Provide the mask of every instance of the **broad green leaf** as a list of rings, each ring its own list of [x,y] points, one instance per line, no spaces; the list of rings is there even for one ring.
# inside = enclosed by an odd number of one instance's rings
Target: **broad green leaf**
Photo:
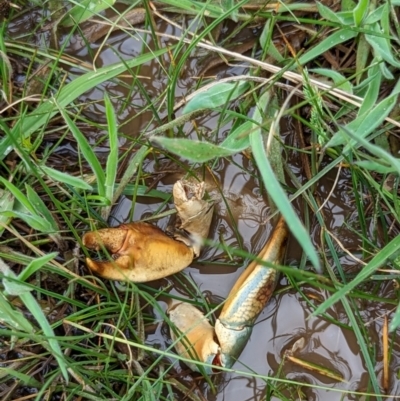
[[[264,27],[259,39],[260,44],[263,50],[266,51],[269,56],[273,57],[276,61],[281,62],[285,60],[284,58],[277,48],[273,42],[272,36],[273,29],[275,18],[267,19]]]
[[[64,183],[73,187],[87,190],[91,191],[93,188],[81,178],[77,177],[71,175],[46,166],[41,166],[41,168],[47,176],[54,180],[59,182]]]
[[[261,34],[259,38],[259,42],[262,49],[265,51],[268,49],[272,41],[272,31],[271,24],[272,26],[274,20],[271,18],[272,19],[267,19],[265,23]]]
[[[391,65],[395,67],[400,68],[400,62],[394,57],[393,50],[390,45],[390,41],[386,38],[381,36],[382,32],[380,28],[378,22],[370,26],[370,30],[374,31],[378,35],[366,34],[366,41],[370,44],[374,51],[375,56],[380,58],[384,60]]]
[[[52,252],[54,253],[46,254],[31,261],[21,272],[17,277],[21,282],[25,282],[30,276],[40,269],[46,264],[56,257],[59,254],[56,252]]]
[[[15,198],[18,202],[20,202],[27,211],[33,214],[36,214],[36,211],[27,198],[16,186],[2,177],[0,175],[0,181],[10,192]]]
[[[12,217],[19,218],[24,221],[27,225],[36,230],[45,233],[50,233],[54,231],[51,225],[47,220],[40,216],[35,214],[31,214],[17,211],[0,211],[0,215],[2,214],[8,217]]]
[[[62,26],[69,27],[74,25],[79,24],[87,20],[100,12],[113,6],[116,0],[79,0],[66,14],[60,23]]]
[[[317,7],[319,12],[322,17],[331,22],[338,23],[336,24],[343,25],[352,25],[354,21],[352,13],[347,11],[341,12],[336,12],[332,11],[329,7],[325,6],[317,1]]]
[[[49,223],[52,227],[54,232],[58,232],[59,228],[53,216],[43,201],[33,188],[27,184],[25,184],[26,192],[27,194],[27,198],[34,208],[37,214],[45,218]]]
[[[270,56],[274,58],[277,62],[281,63],[286,60],[285,59],[281,54],[273,42],[272,40],[268,48],[267,53]]]
[[[246,121],[238,126],[235,130],[231,132],[221,144],[221,147],[234,150],[238,153],[250,147],[249,136],[252,131],[253,127],[253,123],[250,121]]]
[[[363,20],[367,13],[369,9],[369,0],[359,0],[358,4],[357,5],[353,10],[354,22],[357,27],[361,26]]]
[[[0,290],[0,323],[8,325],[18,331],[22,330],[23,331],[29,333],[34,332],[34,329],[30,322],[28,321],[20,311],[14,309],[10,304],[2,292]],[[9,266],[0,258],[0,272],[3,277],[8,276],[11,270]]]
[[[11,133],[14,138],[19,138],[20,142],[42,128],[59,110],[63,110],[66,106],[72,103],[84,93],[106,81],[109,80],[122,73],[127,69],[141,65],[162,55],[174,48],[170,46],[159,50],[151,51],[151,52],[107,67],[99,68],[95,71],[86,73],[74,79],[60,90],[57,95],[57,102],[52,98],[46,100],[39,106],[29,114],[19,118],[13,128]],[[9,136],[5,136],[0,142],[0,160],[4,159],[9,152],[13,149],[11,140]]]
[[[30,322],[26,319],[22,313],[12,307],[4,296],[2,292],[0,292],[0,323],[4,325],[10,326],[12,328],[17,331],[23,331],[29,333],[33,333],[34,329]]]
[[[8,296],[21,296],[21,295],[32,291],[32,288],[29,287],[25,285],[12,280],[3,279],[2,283],[4,287],[4,294]]]
[[[218,157],[225,157],[237,153],[236,150],[228,149],[208,142],[193,140],[182,138],[167,138],[155,136],[150,138],[150,140],[170,152],[191,161],[196,162],[203,163]]]
[[[390,45],[390,41],[392,40],[392,36],[391,25],[389,9],[388,4],[387,2],[383,2],[386,7],[383,8],[381,18],[379,21],[379,24],[381,29],[381,33],[387,37],[389,45]]]
[[[398,95],[392,95],[387,98],[383,100],[375,107],[366,114],[364,114],[352,122],[348,124],[349,131],[355,133],[355,137],[360,138],[364,138],[374,131],[378,126],[382,124],[385,119],[390,113],[393,108],[397,103]],[[343,151],[345,153],[348,151],[351,144],[348,144]]]
[[[356,55],[356,71],[357,75],[356,80],[357,84],[361,84],[359,83],[362,82],[363,78],[363,74],[366,68],[369,59],[371,48],[367,41],[366,40],[365,35],[360,35],[358,39]]]
[[[337,17],[335,12],[328,7],[319,2],[315,3],[317,4],[318,11],[321,16],[328,21],[340,24],[342,23],[338,17]]]
[[[376,102],[378,98],[380,90],[381,85],[381,81],[382,75],[379,68],[379,65],[374,65],[373,67],[368,69],[368,77],[369,81],[368,88],[361,106],[358,112],[358,116],[366,115],[366,113],[372,109]]]
[[[379,252],[373,258],[367,265],[363,267],[361,271],[352,281],[345,285],[339,290],[320,305],[317,308],[312,314],[312,316],[316,316],[324,312],[334,304],[342,299],[352,290],[358,285],[366,281],[375,271],[386,263],[388,259],[393,257],[399,252],[400,248],[400,236],[397,236]]]
[[[183,10],[196,15],[198,14],[213,18],[219,18],[223,12],[223,8],[217,4],[219,3],[212,3],[208,2],[204,3],[196,2],[192,0],[179,0],[179,2],[172,0],[163,0],[163,4],[164,3],[176,8],[173,11],[177,12]]]
[[[354,24],[354,19],[353,12],[351,11],[341,11],[336,13],[337,16],[341,22],[340,26],[353,26]]]
[[[387,66],[388,65],[384,62],[381,62],[379,65],[381,72],[384,78],[388,80],[393,80],[394,78],[394,76]]]
[[[400,159],[393,156],[388,152],[379,146],[377,146],[363,138],[360,135],[356,136],[352,133],[350,131],[344,130],[345,133],[351,137],[354,142],[358,144],[358,146],[362,146],[372,154],[385,161],[388,165],[394,169],[400,174]],[[346,148],[343,152],[344,153],[346,152]]]
[[[344,29],[340,29],[332,34],[302,56],[299,59],[300,64],[303,65],[324,53],[330,49],[355,37],[359,34],[355,31],[347,28],[342,28]]]
[[[394,93],[382,101],[371,110],[361,116],[359,116],[354,120],[336,133],[325,147],[332,147],[342,145],[347,142],[345,131],[347,131],[353,134],[357,138],[364,138],[367,136],[379,126],[389,114],[397,102],[398,93]],[[356,142],[352,139],[342,152],[346,153]]]
[[[352,11],[356,6],[356,5],[355,1],[351,0],[341,0],[341,9],[344,11]]]
[[[259,124],[253,124],[253,132],[257,132],[257,129],[262,134],[265,146],[265,152],[272,169],[277,179],[281,184],[285,184],[285,177],[282,159],[282,148],[279,136],[279,121],[275,121],[280,108],[279,107],[277,99],[272,90],[266,92],[257,100],[256,107],[253,114],[253,120]],[[267,194],[271,213],[274,213],[279,210],[268,191]]]
[[[390,323],[389,327],[389,331],[392,332],[396,330],[400,325],[400,302],[399,305],[397,307],[393,317]]]
[[[0,210],[12,210],[14,206],[14,203],[15,199],[11,192],[8,190],[4,190],[0,188]],[[10,222],[10,217],[0,214],[0,223],[6,225]],[[1,224],[0,229],[0,237],[1,237],[5,229]]]
[[[354,163],[356,165],[362,168],[373,171],[378,173],[385,174],[389,173],[394,172],[397,170],[395,167],[385,165],[374,161],[366,160],[361,160],[363,161],[358,161]]]
[[[231,10],[232,10],[230,14],[229,13],[229,18],[231,18],[234,22],[238,22],[238,15],[237,8],[233,6],[235,6],[236,0],[221,0],[221,2],[220,3],[224,12],[228,12]]]
[[[196,110],[208,109],[212,109],[211,110],[224,105],[228,102],[233,101],[247,90],[249,86],[248,82],[232,83],[227,83],[223,82],[221,83],[217,83],[208,89],[204,91],[199,93],[191,99],[188,103],[184,108],[182,112],[184,114],[192,112]]]
[[[383,4],[370,13],[367,17],[364,25],[370,25],[380,21],[382,18],[383,13],[387,11],[386,10],[387,4]]]
[[[278,115],[280,107],[279,106],[277,96],[273,96],[269,101],[268,99],[269,105],[266,101],[266,112],[259,116],[260,123],[262,123],[263,119],[270,119],[271,123],[271,128],[266,139],[264,141],[266,145],[266,152],[268,159],[278,181],[283,184],[285,183],[285,176],[282,158],[282,146],[280,136],[280,128],[279,123],[276,122],[276,116]],[[253,117],[256,122],[258,120],[257,113],[262,110],[263,105],[261,102],[261,107],[256,109]],[[264,96],[259,99],[262,101]],[[272,123],[274,124],[272,130]],[[272,138],[269,138],[271,134]]]
[[[353,89],[352,85],[343,75],[338,72],[331,69],[319,68],[315,68],[310,70],[310,71],[329,78],[335,83],[335,86],[347,92],[352,94],[353,93]]]

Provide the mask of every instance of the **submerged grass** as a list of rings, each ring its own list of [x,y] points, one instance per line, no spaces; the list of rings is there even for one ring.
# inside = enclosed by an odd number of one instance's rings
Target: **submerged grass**
[[[121,220],[114,206],[122,194],[134,198],[128,216],[136,216],[137,198],[160,201],[155,211],[141,216],[166,226],[171,202],[170,192],[156,189],[161,174],[215,175],[222,164],[237,163],[235,155],[244,151],[252,166],[239,165],[241,173],[251,176],[276,204],[304,251],[298,269],[278,266],[314,314],[354,333],[369,379],[360,386],[327,386],[305,383],[300,375],[293,377],[283,356],[280,368],[269,376],[240,368],[234,372],[265,384],[255,399],[301,399],[327,390],[377,400],[395,396],[397,373],[392,367],[388,386],[379,383],[380,345],[374,343],[359,300],[382,306],[382,315],[397,302],[395,290],[387,301],[379,289],[397,274],[399,241],[398,163],[398,110],[399,74],[398,3],[359,1],[339,4],[280,3],[167,1],[138,3],[109,1],[95,2],[61,2],[49,25],[44,17],[49,3],[21,8],[17,1],[9,16],[4,15],[0,31],[1,118],[0,123],[0,253],[2,286],[0,296],[0,399],[5,400],[27,399],[160,400],[184,399],[201,400],[223,387],[221,375],[199,381],[177,364],[178,357],[165,333],[166,311],[172,300],[187,298],[212,316],[221,300],[210,299],[184,274],[154,285],[117,284],[92,276],[84,266],[80,239],[85,230]],[[356,235],[358,249],[350,249],[329,225],[327,204],[336,187],[323,197],[317,185],[336,169],[338,179],[344,174],[353,193],[354,212],[345,226]],[[288,185],[276,179],[264,148],[267,134],[272,135],[280,121],[294,121],[296,140],[281,137],[283,153],[280,161],[285,169]],[[238,227],[233,223],[233,237],[212,244],[216,262],[236,266],[255,256],[231,245],[243,243]],[[214,82],[213,69],[234,61],[244,63],[230,80]],[[400,321],[400,309],[391,314],[389,346],[396,350],[396,331]],[[123,35],[128,43],[141,43],[127,56],[114,45],[115,35]],[[253,39],[251,57],[240,54],[237,37]],[[184,69],[202,57],[204,66],[194,68],[199,72],[195,85]],[[85,61],[70,55],[72,42],[88,52]],[[283,108],[275,109],[266,100],[273,89]],[[18,27],[34,14],[36,32]],[[300,161],[305,177],[293,173],[292,158]],[[174,35],[164,34],[158,21],[174,26]],[[302,40],[299,45],[286,31],[290,25]],[[346,313],[339,319],[334,312],[339,300]],[[234,220],[229,200],[223,198],[228,215]],[[348,272],[347,256],[358,269]],[[260,30],[256,41],[249,27]],[[318,296],[310,295],[309,288],[318,289]],[[158,92],[146,80],[155,80]],[[220,194],[225,197],[224,188],[218,183]],[[194,85],[187,93],[181,86]],[[218,53],[223,61],[209,57]]]

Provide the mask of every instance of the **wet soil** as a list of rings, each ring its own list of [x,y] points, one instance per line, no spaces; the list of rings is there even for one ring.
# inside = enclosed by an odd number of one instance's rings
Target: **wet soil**
[[[301,287],[301,292],[293,290],[283,275],[276,293],[259,317],[250,340],[234,368],[240,372],[220,375],[217,379],[217,393],[213,394],[206,384],[197,382],[197,390],[205,399],[223,401],[277,400],[268,384],[263,380],[240,373],[247,372],[290,379],[302,383],[295,391],[283,383],[279,387],[289,400],[318,400],[322,401],[363,400],[363,396],[347,395],[348,390],[362,392],[372,390],[368,386],[368,374],[360,349],[341,304],[336,304],[327,314],[343,325],[338,325],[320,317],[309,318],[313,310],[302,294],[318,303],[328,298],[330,293],[307,286]],[[214,194],[217,206],[209,239],[256,254],[272,230],[267,199],[261,188],[256,167],[246,155],[238,154],[231,158],[218,160],[209,178],[218,184]],[[123,110],[118,116],[123,137],[120,143],[121,151],[137,138],[139,132],[157,127],[152,111],[141,112],[147,101],[139,91],[130,91],[131,78],[126,78],[126,86],[113,83],[107,83],[82,96],[80,101],[88,104],[84,114],[104,124],[104,107],[102,101],[105,90],[113,97],[116,110]],[[327,228],[345,247],[353,252],[362,245],[354,232],[357,228],[357,211],[354,207],[354,194],[349,174],[343,169],[333,189],[337,171],[333,171],[317,184],[316,191],[322,199],[330,198],[324,207]],[[192,267],[187,268],[183,274],[191,277],[206,296],[216,302],[225,298],[247,263],[239,258],[230,260],[222,249],[207,247]],[[141,52],[144,35],[140,33],[129,35],[122,32],[111,33],[106,43],[99,41],[91,45],[91,55],[83,40],[76,34],[69,42],[65,52],[83,61],[100,67],[138,56]],[[361,307],[363,320],[378,361],[376,368],[379,378],[382,374],[382,333],[383,317],[393,311],[393,305],[381,302],[355,300]],[[171,207],[160,200],[139,197],[133,205],[131,198],[124,196],[113,210],[110,225],[116,225],[124,221],[145,219]],[[164,174],[160,180],[155,181],[154,189],[170,193],[174,180],[182,174],[182,169],[167,158],[147,158],[142,168],[151,181]],[[150,99],[159,97],[169,84],[168,79],[158,61],[154,61],[139,69],[140,81]],[[176,86],[176,102],[195,89],[205,58],[210,57],[205,51],[200,50],[193,54]],[[283,358],[284,354],[299,338],[304,338],[305,346],[294,354],[297,358],[323,366],[339,374],[345,381],[339,382],[301,367]],[[147,334],[147,344],[165,349],[170,342],[165,325],[160,323]],[[388,394],[400,394],[400,382],[396,376],[400,360],[400,346],[394,341],[391,356],[391,387]],[[247,66],[224,66],[207,71],[207,75],[219,78],[247,73]],[[282,121],[282,136],[287,144],[296,146],[294,123],[289,117]],[[211,114],[196,120],[197,126],[207,133],[215,129],[219,123],[217,115]],[[292,239],[285,263],[297,269],[301,255],[298,245]],[[299,154],[292,152],[287,162],[300,181],[305,179]],[[397,294],[391,282],[386,282],[378,288],[376,295],[382,298],[395,299]],[[162,21],[157,21],[157,31],[179,36],[181,30]],[[358,271],[361,265],[343,252],[342,263],[349,271]],[[320,230],[316,220],[312,220],[311,235],[316,246],[320,246]],[[243,32],[243,41],[256,40],[260,30],[256,27]],[[168,281],[176,284],[171,290],[172,295],[189,296],[178,282],[173,278]],[[183,381],[191,382],[192,376],[183,364],[176,367]],[[196,137],[196,131],[190,122],[182,130],[190,137]],[[59,154],[74,154],[74,144],[59,148]],[[218,133],[219,141],[226,135],[230,127],[222,126]],[[158,226],[165,229],[169,223],[169,218],[156,220]],[[26,25],[26,20],[20,20],[13,28],[16,33]],[[160,46],[167,46],[171,40],[160,38]],[[160,306],[166,311],[169,301],[160,300]],[[295,202],[301,215],[303,208],[302,202]],[[190,20],[184,18],[183,24],[189,26]],[[153,47],[152,40],[146,37],[146,42]],[[69,70],[71,78],[77,71]],[[161,286],[165,283],[154,283]]]

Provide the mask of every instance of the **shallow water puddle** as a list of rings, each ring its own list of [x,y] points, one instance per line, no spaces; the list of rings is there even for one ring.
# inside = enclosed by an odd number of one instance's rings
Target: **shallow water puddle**
[[[260,315],[250,340],[234,368],[238,372],[219,375],[216,379],[217,394],[212,394],[206,383],[196,380],[197,392],[209,400],[230,401],[280,399],[270,392],[274,389],[262,379],[244,375],[240,372],[251,372],[263,376],[278,377],[316,386],[312,388],[304,386],[286,386],[284,382],[274,383],[289,400],[319,400],[328,401],[365,399],[358,395],[346,395],[345,391],[372,392],[368,385],[368,374],[354,334],[347,326],[349,322],[341,305],[337,303],[327,314],[344,325],[339,326],[320,317],[310,318],[312,311],[302,294],[290,288],[286,278],[282,278],[277,293]],[[216,200],[216,209],[209,240],[257,254],[270,233],[267,199],[260,191],[257,169],[243,153],[229,159],[219,160],[207,177],[211,196]],[[150,130],[158,125],[143,93],[135,89],[131,92],[132,79],[127,77],[125,86],[111,82],[105,84],[82,96],[81,102],[92,103],[86,108],[85,115],[104,123],[104,108],[101,102],[105,91],[120,100],[114,102],[115,109],[121,111],[118,117],[124,137],[120,143],[122,151],[143,131]],[[326,226],[345,248],[355,252],[361,245],[354,231],[355,216],[353,188],[344,168],[336,186],[331,194],[337,171],[331,173],[317,184],[316,190],[323,200],[330,196],[324,207]],[[240,258],[229,259],[224,250],[206,247],[197,262],[183,273],[190,276],[207,298],[217,303],[226,297],[245,264]],[[104,44],[100,40],[90,47],[97,67],[136,57],[141,53],[145,34],[116,32]],[[145,219],[170,208],[171,204],[164,205],[162,200],[139,197],[134,205],[128,197],[123,197],[114,209],[110,224],[115,225],[130,219]],[[355,299],[362,306],[363,320],[379,363],[376,367],[379,379],[382,374],[381,334],[384,314],[392,310],[392,305]],[[148,178],[147,186],[155,183],[153,189],[170,192],[174,181],[185,173],[183,167],[157,155],[147,159],[142,167]],[[153,61],[136,72],[149,99],[159,99],[164,96],[168,81],[165,71],[158,61]],[[198,81],[197,76],[204,67],[204,59],[210,55],[200,49],[185,66],[175,92],[176,102],[193,91]],[[304,348],[294,352],[293,356],[307,362],[317,364],[342,377],[344,381],[340,382],[286,360],[284,355],[300,337],[305,339]],[[200,130],[206,134],[219,125],[218,115],[212,114],[196,119],[197,129],[190,123],[184,124],[183,131],[194,138]],[[170,344],[165,325],[161,323],[148,331],[147,344],[163,348]],[[75,35],[66,49],[69,54],[90,64],[93,60],[80,37]],[[396,377],[400,359],[400,347],[395,343],[391,353],[391,394],[400,394],[400,382]],[[247,71],[245,66],[223,66],[206,74],[218,73],[218,77],[239,75]],[[307,286],[302,286],[300,290],[316,303],[325,300],[330,294]],[[154,284],[161,286],[173,283],[171,294],[189,297],[184,287],[173,277]],[[286,263],[296,268],[302,255],[293,240],[287,255]],[[389,282],[377,289],[370,287],[380,298],[395,298],[393,285]],[[294,130],[291,119],[283,121],[285,141],[293,146]],[[179,36],[181,30],[162,21],[157,24],[158,32]],[[295,174],[303,181],[298,154],[293,154],[289,164]],[[357,272],[359,264],[343,252],[342,265]],[[316,245],[320,247],[320,231],[317,222],[313,220],[311,234]],[[182,364],[177,370],[182,375],[181,380],[192,383],[192,376]],[[257,29],[250,29],[242,35],[245,41],[258,33]],[[157,225],[165,229],[169,222],[169,217],[157,220]],[[222,139],[231,126],[221,126],[218,135]],[[163,48],[174,42],[160,37],[160,44]],[[153,41],[146,35],[146,44],[154,49]],[[169,303],[160,299],[160,305],[165,311]],[[161,107],[160,118],[166,117],[165,108]],[[163,63],[171,63],[169,56],[164,56]],[[303,214],[301,201],[295,203]],[[78,72],[71,70],[71,77]],[[187,26],[191,20],[185,20]],[[327,389],[342,390],[336,392]]]
[[[321,318],[309,318],[312,310],[299,292],[286,289],[287,279],[281,278],[281,291],[273,298],[259,317],[251,338],[234,369],[243,372],[253,372],[259,375],[278,377],[316,386],[311,388],[305,386],[287,387],[282,383],[274,385],[290,400],[322,400],[326,401],[364,399],[356,395],[342,395],[347,391],[372,391],[368,386],[368,374],[354,334],[347,327],[340,327]],[[228,160],[219,160],[213,171],[214,177],[208,176],[212,195],[216,200],[216,211],[210,236],[211,240],[257,253],[265,241],[271,229],[268,219],[268,208],[265,197],[260,194],[257,172],[245,155],[239,154]],[[243,262],[235,259],[230,267],[217,262],[228,262],[225,252],[211,248],[205,248],[195,266],[186,269],[184,274],[191,277],[203,293],[216,302],[226,297],[243,267]],[[350,250],[359,249],[360,243],[352,231],[354,195],[344,169],[338,183],[324,207],[327,228]],[[217,378],[217,394],[213,395],[205,384],[197,384],[199,390],[208,400],[230,401],[280,399],[271,394],[272,388],[263,380],[238,373],[225,374]],[[130,37],[121,32],[112,34],[101,50],[99,42],[91,47],[94,52],[99,52],[95,65],[100,66],[137,56],[141,52],[142,42],[136,34]],[[126,136],[124,146],[140,132],[157,126],[151,111],[141,112],[147,102],[139,92],[132,93],[120,116],[121,130]],[[134,206],[125,196],[114,210],[112,224],[128,220],[133,206],[133,220],[148,218],[160,209],[165,210],[161,201],[138,198]],[[391,308],[381,303],[375,305],[368,301],[363,306],[364,320],[377,354],[377,360],[381,361],[381,338],[383,315]],[[167,160],[147,159],[142,170],[154,179],[164,171],[172,171],[161,178],[154,189],[170,192],[172,183],[183,174],[182,169]],[[150,99],[158,98],[166,88],[168,79],[159,63],[155,61],[139,70],[140,81]],[[176,86],[176,102],[194,89],[197,82],[196,76],[202,67],[200,62],[206,55],[203,50],[186,65],[181,79]],[[305,340],[304,348],[293,353],[295,357],[321,366],[343,378],[343,383],[284,359],[284,355],[300,337]],[[86,94],[83,100],[94,103],[102,98],[104,89],[114,96],[120,96],[121,103],[115,105],[117,109],[125,101],[130,89],[119,85],[110,84]],[[165,348],[171,342],[162,323],[147,337],[148,344]],[[205,132],[215,129],[218,123],[217,114],[197,119],[197,128]],[[336,171],[316,185],[322,200],[330,195]],[[317,302],[326,299],[330,294],[305,286],[300,289]],[[349,322],[341,305],[337,305],[327,314],[347,326]],[[245,67],[218,67],[218,77],[246,73]],[[295,268],[301,253],[293,243],[287,255],[287,262]],[[91,61],[77,41],[69,46],[68,51],[75,56]],[[171,294],[189,296],[173,277],[159,284],[175,283],[176,287],[171,289]],[[178,28],[159,22],[157,31],[179,36]],[[103,118],[103,105],[95,103],[87,109],[92,117],[98,113],[100,122]],[[341,263],[351,269],[359,265],[344,253]],[[398,366],[400,351],[397,344],[392,351],[392,367]],[[393,297],[391,285],[387,284],[376,295]],[[288,142],[294,134],[291,122],[287,119],[285,137]],[[394,368],[391,377],[392,389],[394,395],[399,385]],[[192,125],[188,122],[183,129],[189,136],[196,135]],[[319,244],[319,229],[317,225],[312,229],[314,241]],[[297,156],[293,154],[293,171],[299,173]],[[159,227],[166,228],[169,218],[157,220]],[[218,133],[223,138],[230,127],[224,125]],[[181,365],[184,382],[188,378],[186,366]],[[160,39],[162,47],[168,45],[169,40]],[[167,309],[168,304],[159,300],[163,309]],[[379,377],[383,366],[377,365]],[[327,388],[341,390],[341,392],[328,391]],[[164,63],[172,62],[165,56]]]

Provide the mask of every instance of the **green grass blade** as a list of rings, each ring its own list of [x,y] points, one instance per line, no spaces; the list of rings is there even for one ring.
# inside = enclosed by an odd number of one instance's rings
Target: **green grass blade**
[[[0,210],[4,211],[7,210],[11,211],[14,207],[14,204],[15,198],[9,190],[6,190],[0,189]],[[5,226],[9,223],[10,219],[11,218],[0,213],[0,237],[1,237],[5,229],[4,225]]]
[[[253,127],[253,123],[251,121],[247,120],[232,131],[229,134],[226,139],[222,142],[220,146],[224,148],[235,150],[236,152],[240,152],[250,147],[249,136],[252,131]]]
[[[3,294],[3,292],[0,292],[0,323],[8,325],[17,331],[22,330],[25,332],[30,333],[34,331],[34,329],[30,322],[27,320],[21,312],[12,308],[10,304]],[[0,272],[3,278],[4,277],[9,274],[10,270],[9,266],[0,258]]]
[[[46,254],[31,261],[23,270],[17,277],[21,282],[25,282],[30,276],[40,269],[47,263],[53,259],[59,254],[56,252],[51,252],[53,253]]]
[[[376,129],[386,118],[397,103],[397,99],[398,95],[395,90],[393,94],[384,99],[367,113],[358,117],[350,123],[345,126],[344,129],[340,129],[329,141],[325,147],[332,147],[345,144],[347,141],[346,135],[344,130],[353,133],[356,138],[364,138]],[[356,140],[351,140],[345,147],[343,151],[344,154],[350,150],[352,146],[356,145]]]
[[[396,309],[389,326],[389,331],[392,332],[397,329],[400,325],[400,304],[399,304]]]
[[[249,87],[249,83],[245,81],[246,82],[234,83],[224,83],[226,82],[217,83],[210,88],[203,92],[198,93],[194,98],[190,100],[181,113],[185,114],[190,113],[194,111],[205,109],[214,109],[221,106],[225,105],[229,102],[234,100],[245,92]]]
[[[345,130],[345,128],[341,129],[348,135],[356,142],[358,143],[358,146],[362,146],[368,150],[371,153],[379,157],[383,160],[389,165],[388,168],[397,171],[400,175],[400,160],[392,155],[381,147],[374,144],[358,136],[358,137],[350,132]],[[362,165],[362,161],[358,162]],[[384,167],[386,166],[381,166]]]
[[[399,252],[400,248],[400,236],[396,237],[380,251],[375,255],[373,259],[369,262],[353,280],[344,286],[328,299],[321,304],[312,314],[314,316],[323,313],[334,304],[339,301],[358,285],[366,280],[380,267],[385,264],[387,260],[395,256]]]
[[[134,175],[135,174],[150,150],[148,146],[144,145],[139,148],[132,157],[128,164],[128,166],[123,175],[118,186],[115,191],[112,203],[115,203],[122,194],[122,193],[126,194],[129,192],[129,188],[134,188],[129,195],[137,195],[139,194],[144,195],[148,194],[151,197],[154,193],[156,197],[157,196],[163,195],[163,196],[167,195],[158,191],[155,192],[151,191],[149,193],[148,188],[141,192],[142,186],[128,186],[129,183]],[[165,198],[168,199],[169,195]]]
[[[321,68],[313,68],[315,69],[310,69],[310,71],[329,78],[334,82],[335,86],[336,87],[341,89],[351,94],[353,93],[353,89],[352,85],[343,75],[338,72],[331,69]]]
[[[202,163],[220,157],[227,157],[238,152],[234,149],[229,149],[204,141],[200,141],[183,138],[168,138],[153,136],[150,140],[170,152],[185,158],[190,161]]]
[[[346,22],[341,16],[341,14],[331,10],[331,8],[326,6],[319,2],[317,2],[317,6],[319,14],[325,19],[328,21],[341,25],[346,25],[345,22]]]
[[[92,186],[83,180],[79,178],[52,168],[45,166],[41,166],[42,169],[48,177],[50,177],[52,180],[67,184],[73,187],[91,191],[93,190]]]
[[[0,175],[0,181],[6,188],[25,209],[29,212],[33,214],[36,214],[35,208],[33,207],[27,197],[13,184],[2,177]]]
[[[297,240],[313,265],[319,272],[320,269],[320,262],[317,254],[312,244],[310,237],[293,208],[285,192],[276,178],[272,167],[268,160],[262,135],[262,130],[259,128],[250,134],[250,142],[252,151],[257,165],[262,177],[265,186],[269,196],[273,201],[285,220],[291,232]]]
[[[369,78],[368,88],[361,106],[358,112],[359,117],[360,116],[366,113],[372,109],[378,99],[382,78],[382,74],[379,68],[379,65],[375,64],[370,68],[368,70],[368,80]]]
[[[367,14],[369,9],[369,0],[359,0],[358,4],[357,5],[353,10],[354,22],[357,27],[361,26],[363,20]]]
[[[106,94],[105,99],[106,115],[107,119],[109,138],[109,154],[107,160],[106,168],[105,187],[105,196],[111,203],[113,199],[114,189],[117,172],[118,162],[118,125],[113,106],[108,96]]]
[[[366,39],[373,49],[376,56],[384,60],[391,65],[397,68],[400,68],[400,62],[395,57],[392,50],[389,39],[382,37],[381,29],[378,23],[374,23],[370,29],[376,33],[376,35],[370,34],[366,34]]]
[[[40,216],[36,214],[31,214],[18,211],[14,210],[15,211],[4,211],[0,213],[8,217],[17,218],[21,219],[29,226],[35,230],[46,233],[51,233],[55,231],[52,226],[47,220]]]
[[[350,29],[344,28],[340,29],[331,35],[302,56],[299,59],[299,64],[303,65],[324,53],[333,47],[338,45],[357,36],[357,32]]]
[[[15,280],[17,278],[14,272],[3,262],[0,266],[1,272],[3,273],[4,277],[2,281],[6,289],[8,287],[16,291],[16,292],[11,295],[18,295],[25,306],[35,318],[47,339],[48,347],[57,361],[63,376],[67,383],[68,381],[68,377],[67,366],[58,341],[54,339],[55,336],[53,330],[47,320],[40,306],[31,293],[31,289],[22,283],[16,283]],[[27,333],[33,332],[33,328],[31,326]],[[9,276],[12,280],[5,278]],[[0,299],[2,299],[1,295]]]
[[[78,0],[80,1],[68,11],[66,15],[62,20],[60,24],[63,26],[68,27],[81,23],[96,15],[100,12],[109,8],[114,5],[116,0]]]
[[[40,215],[45,218],[52,227],[55,233],[56,232],[60,229],[59,228],[53,216],[41,198],[31,186],[27,184],[25,184],[26,191],[28,200],[32,205],[34,207],[37,214]]]
[[[44,335],[47,337],[48,347],[50,351],[58,363],[58,365],[65,380],[68,384],[68,379],[67,364],[63,355],[58,341],[54,338],[55,336],[54,332],[46,318],[40,306],[36,300],[31,293],[26,293],[19,296],[21,300],[36,320],[42,330]]]
[[[59,110],[65,121],[70,129],[72,134],[76,140],[79,146],[79,148],[82,154],[91,167],[92,170],[96,177],[98,191],[99,195],[105,197],[105,174],[101,165],[92,148],[86,138],[82,133],[64,110],[60,106]]]
[[[36,388],[39,389],[42,387],[42,384],[29,374],[25,374],[14,369],[9,368],[4,366],[3,365],[0,369],[1,369],[1,374],[4,375],[8,375],[13,378],[18,379],[23,385]]]
[[[383,4],[370,13],[367,17],[365,21],[365,25],[370,25],[382,20],[383,14],[388,11],[386,10],[387,4]]]

